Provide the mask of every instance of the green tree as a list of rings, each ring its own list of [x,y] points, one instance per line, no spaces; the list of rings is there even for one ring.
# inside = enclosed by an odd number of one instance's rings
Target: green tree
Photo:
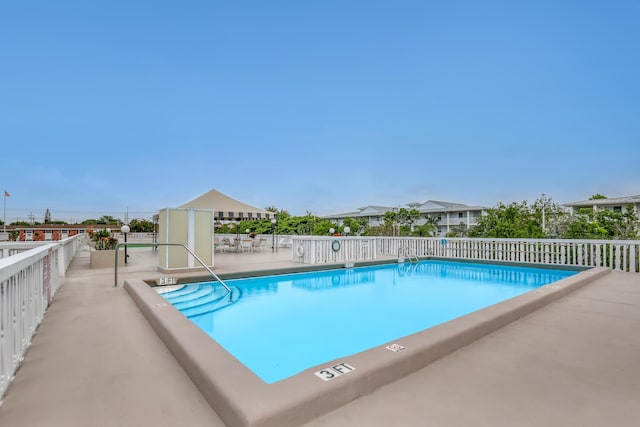
[[[368,226],[368,222],[367,218],[354,218],[348,217],[343,220],[342,227],[339,228],[344,232],[344,227],[348,226],[350,229],[350,235],[362,235],[366,233]]]
[[[527,201],[519,203],[514,202],[508,205],[500,203],[494,208],[487,209],[484,215],[479,218],[476,226],[471,229],[468,233],[469,237],[515,238],[544,238],[545,234],[537,217],[535,210],[528,206]]]
[[[605,239],[607,233],[605,229],[599,224],[590,220],[587,215],[576,215],[569,223],[564,233],[563,238],[570,239]]]
[[[398,213],[393,210],[385,212],[384,219],[383,218],[384,224],[380,231],[382,235],[392,236],[396,234],[396,225],[398,221]]]
[[[437,232],[437,226],[434,230],[434,225],[427,223],[423,224],[414,226],[414,230],[412,234],[413,236],[422,237],[430,237],[434,236]]]
[[[566,227],[568,215],[561,206],[556,203],[550,198],[547,197],[543,196],[535,200],[530,209],[536,221],[540,223],[544,233],[544,237],[551,238],[560,238]]]
[[[145,232],[149,233],[154,231],[154,223],[151,221],[143,219],[132,219],[129,223],[130,228],[132,232]]]
[[[617,239],[622,240],[637,239],[639,234],[638,225],[638,218],[631,205],[620,211],[615,211],[607,209],[601,209],[595,212],[588,208],[580,210],[577,214],[573,216],[563,237],[571,239]]]
[[[447,234],[446,232],[446,237],[465,237],[469,234],[469,229],[465,223],[461,222],[460,224],[456,225],[452,225],[450,230]]]
[[[430,236],[432,237],[437,235],[438,233],[438,228],[440,220],[438,216],[432,215],[427,215],[425,218],[425,224],[422,226],[425,232],[427,233],[426,236]]]
[[[113,216],[108,215],[104,215],[98,219],[87,219],[81,222],[81,224],[86,225],[122,225],[122,221],[113,217]]]
[[[317,218],[314,228],[313,233],[314,235],[323,236],[330,235],[329,231],[332,227],[334,230],[338,229],[337,224],[327,219]]]

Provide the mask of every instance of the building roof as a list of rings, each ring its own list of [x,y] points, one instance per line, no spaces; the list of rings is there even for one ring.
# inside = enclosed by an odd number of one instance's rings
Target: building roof
[[[628,196],[614,198],[598,199],[586,200],[574,202],[566,203],[565,202],[564,206],[573,207],[588,207],[597,206],[620,205],[636,204],[640,203],[640,195],[634,195]]]
[[[240,217],[239,213],[243,213],[242,217],[245,219],[249,218],[249,212],[253,218],[257,218],[259,213],[261,217],[266,218],[269,212],[265,210],[257,208],[234,199],[214,189],[182,205],[177,207],[184,208],[205,209],[214,211],[214,217],[218,218],[218,213],[223,211],[223,217],[228,218],[231,211],[234,218]]]
[[[484,208],[480,206],[470,206],[465,204],[459,203],[447,202],[441,201],[429,200],[413,208],[423,212],[437,212],[458,211],[477,210],[481,210]]]
[[[392,210],[392,207],[378,206],[372,206],[359,207],[357,211],[348,212],[323,216],[326,219],[352,217],[350,218],[359,217],[378,216],[382,216],[388,211]]]
[[[484,208],[480,206],[470,206],[465,204],[440,201],[429,200],[423,203],[413,202],[406,205],[409,209],[415,209],[421,212],[421,213],[458,211],[483,210]],[[382,216],[388,211],[396,209],[395,207],[381,206],[367,206],[365,207],[358,208],[358,211],[348,212],[323,216],[326,219],[353,217],[378,216]]]

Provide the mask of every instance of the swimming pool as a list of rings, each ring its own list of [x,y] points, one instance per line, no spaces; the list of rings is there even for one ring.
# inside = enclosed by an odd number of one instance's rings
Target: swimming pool
[[[518,267],[428,260],[415,264],[404,263],[228,280],[227,284],[236,288],[233,304],[223,303],[221,288],[216,282],[190,284],[179,290],[162,294],[165,298],[236,358],[268,384],[280,381],[316,365],[355,354],[402,338],[573,275],[576,271]]]

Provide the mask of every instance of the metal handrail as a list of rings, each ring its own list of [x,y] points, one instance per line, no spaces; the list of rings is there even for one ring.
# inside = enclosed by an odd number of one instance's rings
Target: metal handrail
[[[193,256],[221,285],[225,288],[230,295],[232,295],[232,290],[227,286],[225,282],[221,279],[189,248],[185,245],[180,243],[144,243],[126,242],[124,243],[118,243],[115,248],[115,259],[114,282],[114,287],[117,287],[118,259],[118,254],[120,246],[129,247],[144,247],[167,246],[180,246],[187,250],[187,252]]]
[[[415,252],[410,252],[410,249],[405,247],[406,248],[399,248],[398,253],[398,258],[402,257],[403,256],[408,258],[410,262],[414,262],[419,263],[419,258]]]

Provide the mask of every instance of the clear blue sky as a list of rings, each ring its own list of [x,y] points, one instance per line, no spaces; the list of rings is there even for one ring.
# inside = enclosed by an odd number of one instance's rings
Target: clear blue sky
[[[7,222],[31,213],[41,222],[48,207],[55,218],[121,216],[126,209],[135,217],[149,216],[158,209],[177,206],[213,188],[256,207],[276,206],[295,215],[339,213],[368,205],[396,206],[433,199],[488,206],[501,202],[534,200],[544,193],[558,203],[585,199],[597,192],[611,197],[640,194],[640,1],[331,1],[83,1],[4,1],[0,7],[0,185],[7,189]]]

